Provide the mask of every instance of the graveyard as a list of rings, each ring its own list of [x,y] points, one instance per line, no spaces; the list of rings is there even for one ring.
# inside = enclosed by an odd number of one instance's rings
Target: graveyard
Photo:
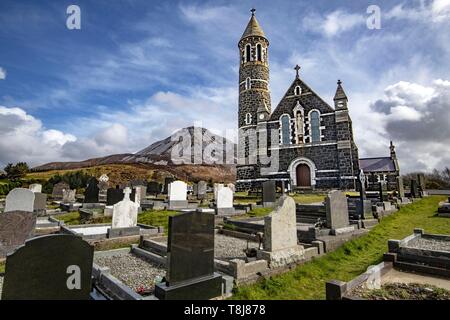
[[[257,300],[253,315],[264,315],[266,300],[323,300],[357,315],[349,301],[366,301],[369,313],[377,301],[450,300],[450,169],[448,165],[450,86],[443,44],[449,30],[450,0],[410,1],[398,5],[325,2],[317,4],[303,1],[259,1],[260,11],[234,0],[226,3],[184,1],[160,4],[142,1],[83,2],[83,6],[59,4],[17,7],[13,0],[0,4],[0,48],[0,92],[0,301],[82,301],[100,305],[99,301],[135,301],[154,304],[149,309],[171,313],[179,300],[186,314],[215,314],[219,310],[199,304],[238,306],[234,315],[250,315],[248,301]],[[29,20],[18,13],[35,8]],[[312,305],[319,316],[323,302]],[[68,15],[65,25],[59,25],[64,12]],[[295,303],[296,312],[304,310],[300,303]],[[172,302],[159,309],[156,303]]]

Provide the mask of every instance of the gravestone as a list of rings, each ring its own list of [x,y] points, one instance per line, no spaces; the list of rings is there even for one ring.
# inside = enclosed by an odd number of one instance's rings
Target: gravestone
[[[384,198],[383,189],[383,183],[381,182],[378,183],[379,200],[381,202],[382,202]]]
[[[331,228],[331,234],[338,234],[344,232],[352,231],[353,227],[349,228],[349,221],[348,204],[346,195],[342,191],[335,190],[328,193],[325,201],[327,222],[327,228]]]
[[[72,203],[76,201],[76,189],[71,190],[69,189],[63,189],[62,195],[63,194],[62,198],[62,202],[65,203]]]
[[[270,268],[275,268],[280,267],[303,260],[305,258],[303,246],[297,244],[296,205],[292,197],[285,196],[281,196],[278,201],[272,213],[264,218],[264,230],[263,249],[257,251],[257,258],[267,260]]]
[[[418,174],[417,176],[418,188],[419,196],[421,197],[425,196],[426,191],[425,178],[424,174]]]
[[[92,177],[89,181],[86,189],[84,195],[84,203],[98,203],[99,201],[99,193],[98,180],[94,177]]]
[[[197,185],[197,198],[198,200],[202,200],[206,198],[207,188],[207,182],[203,181],[199,181]]]
[[[214,186],[214,200],[217,200],[217,194],[219,189],[224,187],[224,185],[223,184],[215,183]]]
[[[32,184],[30,185],[29,186],[29,190],[33,191],[35,193],[41,193],[42,191],[42,185],[40,184]]]
[[[223,187],[218,190],[216,204],[216,213],[219,215],[229,215],[234,214],[233,199],[233,191],[228,187]]]
[[[164,181],[164,187],[163,192],[164,194],[168,194],[168,190],[170,183],[171,183],[176,180],[174,179],[176,178],[170,177],[166,177]]]
[[[187,185],[185,182],[181,181],[175,181],[171,183],[170,184],[168,190],[169,206],[169,210],[180,209],[187,208],[188,204],[187,197]]]
[[[63,195],[62,190],[66,189],[66,190],[70,189],[70,187],[67,183],[63,182],[60,182],[55,185],[54,185],[52,193],[52,198],[57,199],[61,199]]]
[[[0,214],[0,257],[4,257],[20,245],[24,244],[25,240],[31,238],[33,235],[36,224],[37,214],[35,213],[23,211],[11,211],[9,212]]]
[[[23,211],[32,212],[34,211],[35,193],[29,189],[21,188],[16,188],[11,190],[6,197],[5,203],[5,207],[4,212],[15,211]]]
[[[155,181],[149,181],[147,185],[147,189],[148,193],[153,195],[156,196],[162,192],[161,187],[162,189],[161,184]]]
[[[147,186],[142,185],[138,185],[133,188],[135,192],[135,196],[134,201],[135,202],[140,206],[141,201],[146,200]]]
[[[7,257],[2,296],[2,300],[89,300],[91,289],[91,280],[94,248],[79,236],[69,235],[47,235],[28,240],[14,252]]]
[[[113,207],[112,228],[128,228],[137,226],[137,217],[138,213],[139,205],[134,202],[130,200],[131,189],[127,187],[123,192],[124,196],[123,200],[117,203]]]
[[[360,172],[358,176],[357,181],[359,192],[359,198],[356,207],[357,214],[363,219],[365,219],[365,212],[366,214],[365,205],[366,196],[365,181],[365,176],[363,170],[360,170]]]
[[[35,195],[34,206],[34,211],[40,214],[46,213],[47,195],[48,194],[36,192],[33,194]]]
[[[155,295],[158,299],[171,300],[183,300],[187,299],[192,300],[204,300],[214,298],[220,296],[222,291],[222,277],[218,274],[214,272],[214,215],[209,213],[195,211],[169,217],[169,224],[167,254],[167,267],[166,282],[157,284],[155,288]]]
[[[109,187],[109,178],[106,174],[102,174],[99,178],[99,181],[98,186],[100,190],[101,191],[106,191]]]
[[[264,207],[269,207],[274,205],[276,201],[276,185],[274,180],[269,180],[262,183],[263,192],[262,193],[262,203]]]
[[[397,186],[398,196],[401,200],[402,199],[406,196],[405,195],[403,182],[403,178],[401,176],[397,176],[396,178]]]
[[[235,185],[233,183],[229,183],[228,182],[227,187],[231,189],[234,194],[235,192]]]
[[[419,192],[418,187],[417,181],[413,179],[411,179],[410,191],[412,199],[413,198],[419,198],[420,196]]]
[[[118,184],[117,186],[116,184],[116,188],[109,188],[107,191],[107,206],[112,206],[117,203],[123,200],[124,196],[124,194],[123,189],[120,189]]]

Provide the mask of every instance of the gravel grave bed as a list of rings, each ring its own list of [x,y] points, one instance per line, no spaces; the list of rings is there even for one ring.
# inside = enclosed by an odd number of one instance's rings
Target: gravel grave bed
[[[164,266],[160,265],[142,258],[130,253],[122,253],[120,254],[94,258],[94,262],[100,266],[109,267],[112,275],[134,290],[137,291],[143,290],[153,292],[155,285],[155,278],[159,276],[161,278],[165,276],[166,270]]]
[[[246,256],[243,250],[247,248],[247,240],[216,234],[215,239],[215,259],[228,260],[239,258],[242,259],[246,257]],[[249,248],[258,248],[258,243],[253,241],[248,241]]]
[[[450,241],[446,241],[430,239],[423,238],[419,238],[409,242],[407,246],[409,247],[428,250],[449,251],[450,251]]]
[[[351,291],[351,295],[370,300],[450,300],[450,291],[431,285],[420,284],[416,283],[387,283],[382,285],[380,289],[369,289],[361,287],[361,286]]]

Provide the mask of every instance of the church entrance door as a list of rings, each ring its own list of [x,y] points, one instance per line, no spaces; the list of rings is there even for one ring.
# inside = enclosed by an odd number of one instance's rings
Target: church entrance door
[[[296,173],[297,187],[303,187],[303,188],[307,187],[311,187],[311,175],[309,166],[305,164],[299,164],[296,168]]]

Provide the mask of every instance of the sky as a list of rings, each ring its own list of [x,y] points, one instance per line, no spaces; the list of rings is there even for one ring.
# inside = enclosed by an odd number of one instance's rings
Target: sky
[[[25,161],[33,166],[52,161],[82,160],[117,153],[135,152],[185,126],[200,125],[225,136],[225,130],[237,129],[239,53],[236,46],[250,18],[250,9],[255,5],[257,18],[269,41],[270,85],[273,110],[295,77],[294,65],[301,65],[300,77],[332,106],[337,80],[341,79],[349,100],[349,109],[360,157],[389,156],[389,140],[395,143],[402,173],[440,169],[450,165],[450,0],[409,1],[280,0],[274,5],[274,1],[135,1],[129,0],[61,1],[1,0],[0,5],[0,167],[10,162]],[[74,3],[81,9],[81,29],[68,29],[66,23],[69,16],[65,10]],[[367,10],[371,4],[380,8],[380,29],[368,28],[367,21],[373,14]]]

